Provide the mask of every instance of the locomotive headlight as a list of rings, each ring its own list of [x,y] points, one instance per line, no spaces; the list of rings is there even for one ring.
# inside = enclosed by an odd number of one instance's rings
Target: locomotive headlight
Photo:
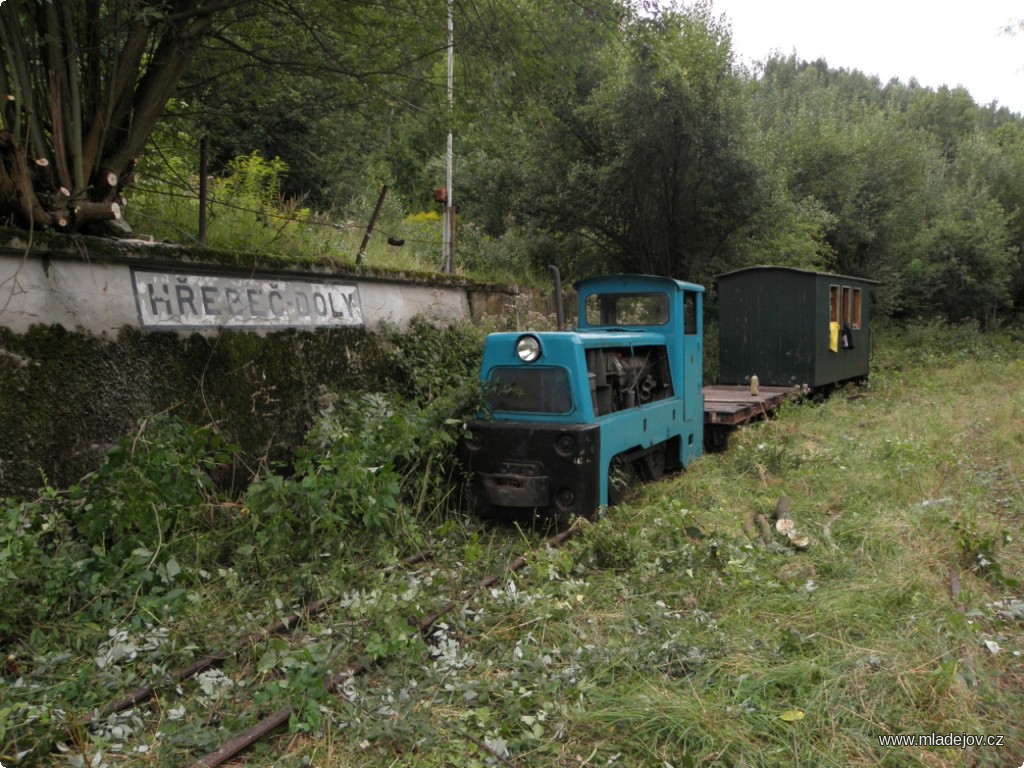
[[[470,429],[465,429],[463,435],[463,439],[467,447],[473,450],[477,450],[483,446],[483,436],[479,431]]]
[[[538,338],[531,335],[523,335],[517,339],[515,347],[517,356],[524,362],[530,363],[536,361],[541,355],[541,346]]]

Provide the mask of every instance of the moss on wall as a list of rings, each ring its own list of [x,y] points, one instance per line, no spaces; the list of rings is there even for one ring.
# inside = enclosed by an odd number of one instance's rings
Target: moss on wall
[[[242,330],[190,335],[123,327],[114,338],[65,329],[59,325],[38,325],[21,334],[0,326],[0,496],[31,496],[45,482],[63,489],[97,467],[117,439],[136,430],[138,420],[168,410],[196,424],[215,425],[229,441],[241,445],[246,469],[255,471],[268,462],[289,461],[332,391],[380,391],[390,379],[385,352],[386,337],[363,329],[288,330],[264,335]],[[137,241],[62,235],[0,228],[0,255],[138,266],[180,268],[184,265],[201,265],[229,273],[250,274],[261,271],[431,285],[459,286],[472,295],[477,318],[496,310],[500,315],[516,289],[476,283],[458,276],[390,271],[374,267],[347,265],[323,256],[288,258]]]
[[[35,326],[23,335],[0,329],[0,420],[4,433],[0,446],[0,496],[31,496],[45,478],[56,487],[65,487],[97,467],[106,451],[122,436],[135,430],[138,420],[169,409],[196,424],[216,424],[228,440],[239,444],[251,470],[268,461],[287,461],[304,438],[328,391],[361,391],[379,388],[387,373],[382,337],[360,329],[291,331],[262,335],[227,330],[215,335],[157,333],[125,328],[113,340],[65,330],[58,326]]]

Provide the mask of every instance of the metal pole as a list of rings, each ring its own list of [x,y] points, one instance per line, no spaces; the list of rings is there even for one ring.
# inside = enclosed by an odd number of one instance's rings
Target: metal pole
[[[200,143],[199,196],[199,217],[198,240],[201,245],[206,245],[208,212],[208,189],[207,185],[208,169],[208,157],[209,151],[207,138],[203,137]]]
[[[446,197],[443,220],[442,247],[442,271],[447,274],[453,273],[454,242],[453,180],[452,166],[453,162],[453,136],[451,128],[453,99],[454,32],[453,17],[453,0],[448,0],[447,4],[448,12],[448,24],[447,88],[449,129],[447,139],[446,162]]]

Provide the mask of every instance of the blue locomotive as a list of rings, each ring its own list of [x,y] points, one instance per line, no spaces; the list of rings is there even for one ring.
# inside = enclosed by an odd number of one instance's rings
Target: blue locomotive
[[[488,398],[488,416],[468,423],[460,455],[471,474],[476,502],[489,514],[520,510],[561,521],[577,516],[591,518],[601,509],[620,500],[623,489],[633,477],[656,479],[666,472],[684,468],[703,451],[704,407],[702,388],[703,286],[668,278],[642,275],[617,275],[585,279],[574,284],[578,295],[577,327],[572,331],[494,333],[486,339],[480,376]]]

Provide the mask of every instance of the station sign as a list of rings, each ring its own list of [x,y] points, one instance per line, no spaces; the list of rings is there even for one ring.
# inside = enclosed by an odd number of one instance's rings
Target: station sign
[[[362,327],[364,323],[358,285],[330,280],[295,279],[280,277],[238,276],[132,268],[132,281],[141,327],[173,330],[229,328],[248,329],[319,328],[328,327]]]

